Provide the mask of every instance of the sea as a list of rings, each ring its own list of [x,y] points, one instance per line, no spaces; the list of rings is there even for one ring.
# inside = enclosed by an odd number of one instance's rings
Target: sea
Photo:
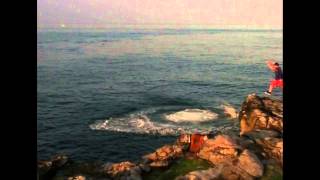
[[[282,66],[283,58],[283,45],[282,30],[248,29],[38,29],[37,36],[37,151],[38,159],[48,159],[56,154],[67,154],[71,159],[81,162],[87,161],[118,162],[127,160],[138,161],[144,154],[152,152],[157,148],[169,143],[173,143],[181,133],[206,132],[221,131],[225,129],[238,129],[238,120],[227,116],[224,112],[223,105],[228,105],[238,111],[247,95],[253,93],[262,96],[274,75],[267,67],[265,61],[272,58]],[[200,113],[198,118],[204,118],[203,111],[212,113],[214,118],[203,121],[188,121],[188,116],[182,117],[181,121],[174,121],[167,119],[168,115],[179,112]],[[282,98],[282,89],[275,89],[272,95],[276,98]]]

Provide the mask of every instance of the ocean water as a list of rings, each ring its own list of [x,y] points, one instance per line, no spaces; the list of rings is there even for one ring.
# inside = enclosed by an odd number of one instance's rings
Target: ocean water
[[[269,80],[274,76],[265,65],[265,59],[272,58],[282,64],[282,31],[276,30],[239,30],[197,29],[115,30],[77,30],[38,30],[37,86],[37,105],[38,159],[46,159],[57,153],[66,153],[73,159],[79,161],[90,161],[117,162],[127,160],[137,161],[143,155],[167,143],[172,143],[181,131],[193,132],[198,131],[208,131],[220,129],[237,128],[237,121],[224,115],[221,105],[230,104],[238,110],[247,94],[254,93],[261,95],[268,88]],[[207,110],[218,115],[215,119],[209,121],[196,123],[192,122],[172,122],[165,118],[168,114],[182,111],[187,109],[198,109]],[[278,88],[274,92],[276,97],[281,98],[283,93]]]

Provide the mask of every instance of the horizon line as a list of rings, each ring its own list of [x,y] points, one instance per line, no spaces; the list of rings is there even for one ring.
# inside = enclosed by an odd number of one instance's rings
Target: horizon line
[[[103,24],[99,23],[87,23],[89,24],[83,23],[61,23],[41,24],[37,23],[37,29],[48,29],[52,28],[65,29],[75,28],[80,29],[103,29],[124,28],[134,28],[139,29],[144,28],[142,29],[153,28],[157,29],[160,28],[160,29],[167,28],[193,28],[210,29],[214,28],[225,29],[233,29],[237,28],[250,29],[277,29],[281,30],[283,29],[283,25],[279,26],[271,25],[237,25],[229,24],[231,25],[217,24],[181,24],[174,23],[170,24],[159,24],[155,23],[141,24],[132,24],[110,23]]]

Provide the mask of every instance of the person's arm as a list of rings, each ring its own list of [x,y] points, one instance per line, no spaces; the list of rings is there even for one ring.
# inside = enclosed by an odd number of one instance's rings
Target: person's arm
[[[267,62],[266,60],[267,66],[268,66],[270,70],[275,71],[276,69],[276,68],[273,61],[269,60]]]

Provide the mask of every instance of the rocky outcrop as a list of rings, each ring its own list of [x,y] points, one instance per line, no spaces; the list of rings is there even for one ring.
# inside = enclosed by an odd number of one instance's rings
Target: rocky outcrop
[[[199,158],[205,159],[209,161],[213,164],[217,166],[218,165],[222,165],[220,173],[229,174],[227,173],[236,174],[240,177],[261,177],[263,174],[263,166],[261,162],[255,154],[251,152],[247,149],[243,149],[234,139],[229,136],[225,135],[219,135],[212,139],[208,139],[205,143],[203,147],[198,154]],[[212,170],[204,173],[213,172],[217,172],[216,170]],[[196,173],[199,174],[199,172]]]
[[[167,166],[175,159],[182,156],[183,154],[183,147],[179,145],[173,144],[175,145],[166,145],[158,149],[154,152],[146,155],[143,157],[145,165],[146,164],[147,164],[151,167],[165,167]]]
[[[68,161],[68,157],[64,155],[57,155],[55,156],[49,160],[44,160],[38,161],[38,166],[37,164],[38,170],[38,176],[39,180],[51,179],[56,173],[59,169],[63,167]]]
[[[273,159],[277,161],[282,167],[283,163],[283,139],[277,138],[265,138],[263,139],[257,139],[256,142],[262,149],[265,154],[265,158],[269,159]]]
[[[105,170],[108,175],[113,179],[121,180],[124,179],[138,180],[142,180],[141,174],[141,170],[139,166],[135,164],[128,161],[124,162],[111,164],[110,166],[105,167]]]
[[[254,153],[253,153],[246,149],[240,155],[238,159],[238,161],[237,166],[245,171],[249,174],[254,177],[261,177],[263,174],[263,166],[261,162]]]
[[[203,159],[209,162],[212,166],[207,169],[191,169],[196,170],[179,176],[175,180],[234,180],[244,180],[282,178],[283,150],[283,144],[282,135],[283,131],[282,102],[268,97],[260,97],[254,94],[250,94],[243,103],[239,113],[240,129],[240,137],[238,130],[223,134],[214,133],[205,135],[201,134],[182,134],[174,144],[162,146],[153,152],[142,157],[141,161],[135,163],[127,161],[118,163],[111,163],[102,165],[88,166],[81,166],[86,170],[77,171],[62,178],[70,180],[91,180],[110,179],[123,180],[127,179],[134,180],[141,180],[146,173],[151,173],[156,170],[170,169],[171,163],[178,164],[177,159],[190,157]],[[68,162],[68,157],[61,155],[55,157],[48,161],[38,161],[38,175],[41,179],[49,179],[62,167]]]
[[[243,103],[241,109],[239,113],[240,127],[240,135],[243,135],[255,129],[268,129],[277,131],[281,133],[283,132],[283,118],[282,101],[274,99],[267,97],[260,97],[254,94],[250,94]]]
[[[238,153],[238,150],[242,148],[229,136],[225,135],[219,135],[212,139],[208,139],[204,144],[198,155],[200,158],[205,159],[213,163],[213,164],[217,164],[222,163],[226,161],[230,161],[236,158]]]

